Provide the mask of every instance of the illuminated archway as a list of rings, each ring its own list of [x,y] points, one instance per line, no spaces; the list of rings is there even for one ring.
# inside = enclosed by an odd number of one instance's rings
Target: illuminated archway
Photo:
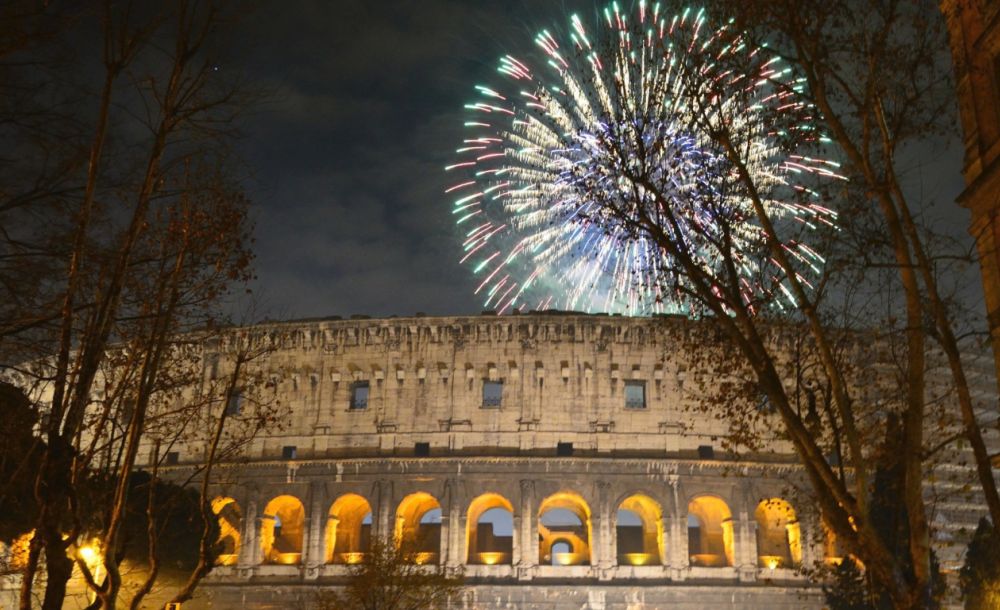
[[[212,511],[217,517],[219,528],[219,536],[217,542],[219,549],[215,564],[231,566],[237,564],[241,541],[241,534],[243,522],[242,512],[238,504],[232,497],[217,497],[212,502]]]
[[[414,564],[438,563],[440,555],[441,531],[441,506],[434,497],[424,492],[419,492],[405,497],[397,508],[394,534],[396,543]]]
[[[476,498],[469,506],[466,523],[467,559],[468,564],[510,564],[512,560],[513,538],[513,508],[511,503],[504,497],[494,493],[487,493]]]
[[[830,565],[839,565],[847,554],[842,547],[839,539],[825,519],[821,518],[820,522],[822,530],[823,538],[824,562]]]
[[[689,503],[688,512],[688,538],[689,558],[692,566],[709,567],[719,567],[732,566],[734,562],[733,531],[732,517],[728,505],[716,496],[698,496]]]
[[[616,520],[616,534],[618,563],[622,565],[662,565],[663,554],[662,543],[664,538],[663,533],[662,510],[659,504],[647,496],[637,494],[627,498],[619,505]]]
[[[772,498],[762,501],[757,507],[754,514],[757,525],[757,549],[759,566],[773,569],[779,567],[797,567],[801,562],[801,530],[794,510],[788,502],[779,498]]]
[[[300,564],[302,555],[305,510],[300,500],[290,495],[283,495],[270,500],[264,511],[261,527],[261,549],[264,563]]]
[[[570,492],[559,492],[548,497],[541,503],[538,514],[539,548],[539,563],[558,565],[589,565],[591,561],[590,542],[592,538],[591,513],[587,503],[577,494]],[[555,544],[560,541],[568,543],[572,550],[566,551],[555,548]]]
[[[342,563],[351,564],[360,563],[369,549],[372,518],[372,510],[367,500],[358,494],[345,494],[337,499],[330,508],[325,535],[325,559],[327,563]]]

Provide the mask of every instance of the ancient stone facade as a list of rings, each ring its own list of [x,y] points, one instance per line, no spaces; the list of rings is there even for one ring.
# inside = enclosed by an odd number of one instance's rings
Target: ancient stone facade
[[[963,171],[967,188],[959,198],[959,203],[971,211],[970,233],[975,237],[980,260],[988,317],[992,337],[996,370],[1000,373],[1000,247],[1000,0],[941,0],[941,8],[947,19],[955,68],[960,117],[964,135],[965,154]]]
[[[683,319],[538,314],[534,315],[301,322],[260,327],[255,332],[273,349],[259,365],[268,382],[264,392],[289,407],[289,424],[256,439],[241,462],[221,465],[216,504],[226,548],[218,566],[202,586],[194,607],[288,608],[294,599],[306,603],[316,590],[341,584],[350,564],[362,560],[372,535],[413,541],[418,562],[463,569],[470,586],[460,607],[537,609],[772,608],[821,607],[821,594],[796,569],[838,559],[836,546],[824,537],[814,511],[792,490],[802,482],[788,445],[772,438],[767,452],[737,459],[721,449],[726,424],[697,410],[720,379],[711,375],[713,356],[692,351],[705,325]],[[956,504],[937,513],[936,528],[947,533],[975,524],[982,506]],[[167,471],[181,477],[202,458],[202,440],[176,448]],[[206,376],[224,375],[224,364],[206,366]]]

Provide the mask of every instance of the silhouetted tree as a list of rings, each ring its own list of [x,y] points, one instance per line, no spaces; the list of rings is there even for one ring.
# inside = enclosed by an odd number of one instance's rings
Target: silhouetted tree
[[[992,515],[1000,513],[1000,504],[959,345],[959,321],[938,264],[947,254],[930,226],[922,225],[918,205],[903,188],[901,152],[935,140],[952,120],[944,25],[932,2],[837,0],[827,2],[721,0],[711,3],[716,20],[703,26],[719,33],[727,53],[696,44],[641,79],[668,83],[683,112],[673,112],[673,102],[649,108],[621,102],[622,116],[598,116],[598,124],[615,126],[593,136],[600,168],[574,162],[572,176],[585,213],[579,222],[592,223],[621,238],[623,248],[648,247],[648,267],[637,271],[636,283],[656,281],[656,294],[682,296],[692,314],[711,319],[711,331],[694,343],[711,346],[717,381],[729,380],[744,400],[718,400],[712,409],[732,427],[731,444],[757,447],[778,435],[793,446],[814,500],[839,541],[866,566],[867,575],[898,609],[927,608],[936,594],[928,503],[923,492],[928,473],[963,436],[973,450],[975,471]],[[679,193],[657,156],[671,145],[651,127],[666,124],[681,134],[696,134],[699,152],[718,165],[697,168],[713,185],[703,189],[695,178]],[[791,193],[784,181],[758,171],[762,147],[805,158],[832,157],[848,180],[828,182],[795,173],[806,188]],[[802,209],[815,204],[838,212],[836,230],[809,230],[770,208],[777,200]],[[891,467],[895,495],[892,538],[885,536],[871,496]],[[939,399],[928,372],[936,367],[949,372],[948,403]],[[619,78],[607,84],[609,98],[629,101],[634,84]],[[603,63],[623,70],[631,64],[616,55],[617,38],[601,50]],[[820,269],[797,251],[807,234],[824,262]],[[767,411],[745,396],[767,397]],[[891,424],[899,434],[890,444],[886,439]],[[768,145],[760,146],[761,128],[766,125]],[[759,104],[763,96],[783,104]],[[703,214],[691,222],[693,205]],[[753,107],[752,121],[740,114]]]
[[[461,594],[463,583],[461,575],[448,574],[442,565],[417,565],[416,554],[409,546],[398,546],[391,540],[384,537],[372,537],[364,562],[349,566],[349,575],[343,589],[318,595],[315,606],[319,610],[444,610]]]
[[[986,518],[982,518],[968,547],[964,563],[959,575],[966,610],[986,610],[1000,607],[1000,537],[993,526]]]

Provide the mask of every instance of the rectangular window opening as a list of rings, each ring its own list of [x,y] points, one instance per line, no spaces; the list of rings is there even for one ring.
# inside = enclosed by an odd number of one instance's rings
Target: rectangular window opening
[[[179,463],[179,452],[175,451],[166,453],[166,465],[175,465]]]
[[[296,459],[297,453],[297,446],[284,446],[282,450],[282,459],[292,460]]]
[[[562,457],[568,457],[573,455],[573,443],[569,442],[557,442],[557,456]]]
[[[226,410],[226,416],[238,416],[242,414],[243,398],[242,393],[243,392],[237,389],[232,392],[227,399]]]
[[[429,457],[430,453],[430,446],[429,442],[416,442],[414,446],[414,455],[418,457]]]
[[[500,408],[502,403],[503,381],[495,381],[485,380],[483,384],[482,399],[482,408]]]
[[[698,455],[700,459],[715,459],[714,447],[711,445],[700,445],[698,448]]]
[[[351,393],[350,410],[361,410],[366,409],[368,405],[370,386],[368,381],[359,381],[352,384],[351,389]]]
[[[642,380],[625,380],[625,407],[631,409],[646,409],[646,382]]]

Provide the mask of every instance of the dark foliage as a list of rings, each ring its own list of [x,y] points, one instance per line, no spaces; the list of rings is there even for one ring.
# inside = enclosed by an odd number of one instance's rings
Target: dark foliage
[[[965,562],[960,572],[960,585],[967,610],[986,610],[1000,607],[1000,538],[996,530],[986,518],[982,518],[970,543],[966,555]]]
[[[5,382],[0,382],[0,458],[0,541],[7,543],[32,529],[36,506],[33,488],[42,453],[42,443],[32,432],[37,421],[36,412],[32,407],[29,400],[20,389]]]
[[[374,537],[363,562],[351,567],[348,583],[341,590],[320,595],[315,602],[318,610],[435,610],[447,608],[461,593],[463,582],[461,575],[449,575],[442,566],[416,565],[414,561],[416,555],[412,550],[420,545],[397,546],[391,539]]]

